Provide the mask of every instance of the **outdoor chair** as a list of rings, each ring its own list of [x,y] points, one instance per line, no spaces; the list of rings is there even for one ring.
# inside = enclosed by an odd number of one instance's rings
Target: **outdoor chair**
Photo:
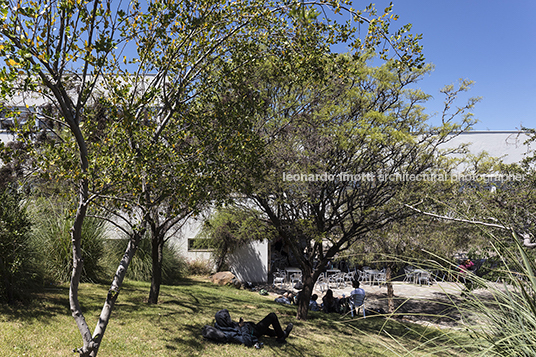
[[[316,284],[321,292],[322,293],[324,293],[324,291],[329,289],[329,285],[327,280],[323,273],[321,274],[317,280]]]
[[[336,273],[338,274],[334,274],[328,277],[328,284],[334,284],[336,288],[340,288],[341,284],[344,288],[345,284],[344,281],[344,273]]]
[[[344,281],[346,286],[349,282],[350,285],[351,283],[354,279],[355,275],[355,272],[351,271],[353,272],[344,273]]]
[[[294,273],[290,275],[290,280],[291,286],[296,286],[294,285],[300,282],[301,282],[302,278],[302,274],[300,273]]]
[[[356,315],[358,312],[360,307],[362,309],[363,317],[364,318],[366,318],[365,305],[365,295],[363,294],[351,294],[348,300],[349,305],[351,313],[351,316],[354,317],[354,310],[356,310]]]
[[[381,284],[386,284],[386,273],[385,268],[375,274],[374,277],[374,281],[378,283],[379,286],[383,285]]]
[[[357,270],[358,277],[358,281],[362,283],[366,282],[367,281],[367,277],[365,272],[361,270]]]
[[[405,267],[404,270],[405,277],[404,278],[403,282],[406,282],[415,283],[415,273],[413,268],[409,267]]]
[[[273,273],[273,285],[275,288],[276,284],[280,284],[280,288],[282,289],[285,282],[286,275],[285,272],[281,271],[280,271]]]
[[[374,276],[374,270],[368,267],[364,267],[363,270],[364,278],[363,282],[371,285],[373,284]]]
[[[432,281],[433,279],[430,272],[426,271],[422,271],[424,272],[420,272],[417,278],[419,285],[422,285],[424,281],[427,285],[432,285]]]

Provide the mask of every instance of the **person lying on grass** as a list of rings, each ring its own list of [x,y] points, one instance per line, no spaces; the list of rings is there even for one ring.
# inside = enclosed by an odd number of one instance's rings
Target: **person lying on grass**
[[[277,297],[274,301],[278,303],[285,304],[291,305],[294,301],[294,297],[293,294],[289,292],[286,292],[282,295]]]
[[[276,314],[272,312],[263,319],[257,323],[251,322],[245,322],[242,317],[238,323],[232,320],[227,309],[224,309],[217,312],[215,316],[216,321],[214,327],[206,325],[203,329],[203,336],[209,339],[219,342],[229,342],[243,344],[248,347],[254,346],[261,349],[262,345],[258,340],[261,336],[266,335],[272,337],[276,337],[276,341],[281,342],[285,342],[293,327],[292,323],[288,324],[285,330],[282,330],[280,323]]]

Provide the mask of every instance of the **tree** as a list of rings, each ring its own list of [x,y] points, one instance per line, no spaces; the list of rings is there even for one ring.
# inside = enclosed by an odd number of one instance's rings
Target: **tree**
[[[535,200],[534,191],[534,172],[525,161],[524,166],[517,164],[505,164],[498,158],[491,157],[485,152],[474,155],[467,155],[462,163],[463,171],[457,175],[464,178],[457,183],[457,190],[453,190],[449,195],[423,195],[422,199],[416,204],[406,204],[407,207],[420,214],[437,219],[487,228],[496,231],[507,232],[506,237],[518,237],[522,242],[523,246],[530,248],[536,247],[536,243],[532,242],[534,227],[533,213]]]
[[[34,156],[39,160],[36,164],[45,172],[55,173],[77,184],[78,206],[74,215],[71,232],[73,264],[69,298],[71,311],[82,336],[84,345],[78,350],[81,356],[96,355],[109,315],[116,300],[128,263],[135,251],[135,241],[129,246],[112,284],[96,332],[92,335],[82,313],[78,297],[78,289],[83,266],[81,239],[82,226],[90,203],[88,171],[91,165],[87,142],[82,131],[82,121],[86,107],[91,102],[99,79],[110,55],[117,44],[116,33],[124,17],[111,13],[111,2],[95,1],[50,1],[42,3],[33,2],[5,1],[1,4],[1,25],[0,32],[3,38],[0,54],[6,65],[0,73],[2,81],[1,92],[7,103],[20,104],[29,108],[28,102],[36,98],[48,100],[60,115],[54,119],[62,126],[52,151],[43,156],[38,149],[34,149]],[[32,121],[28,120],[21,133],[20,140],[26,140],[31,144],[32,137],[27,135],[33,128]],[[22,103],[13,103],[18,93],[22,93]],[[12,115],[16,117],[21,113],[16,111]]]
[[[452,117],[444,115],[443,125],[435,128],[426,124],[427,119],[420,104],[428,97],[420,91],[407,89],[430,68],[417,69],[400,66],[394,61],[389,61],[380,67],[368,67],[363,60],[357,61],[349,56],[327,59],[323,64],[323,78],[301,103],[308,103],[309,107],[291,120],[282,113],[279,118],[284,124],[266,151],[265,181],[248,195],[267,216],[291,250],[303,273],[303,298],[298,306],[297,319],[306,319],[309,299],[315,282],[329,261],[367,235],[411,215],[399,199],[416,199],[427,175],[433,175],[435,170],[441,167],[438,146],[472,125],[472,115],[466,114],[457,125]],[[474,104],[474,100],[460,110],[462,114]],[[452,89],[446,89],[447,97],[454,95]]]
[[[136,212],[128,217],[139,217],[141,227],[146,222],[152,235],[154,264],[149,303],[157,303],[161,278],[162,248],[169,232],[187,217],[212,201],[226,200],[229,192],[248,185],[258,174],[256,159],[263,150],[257,134],[252,129],[256,113],[264,110],[265,104],[258,95],[257,83],[251,83],[250,75],[266,57],[275,57],[283,67],[306,66],[315,61],[330,45],[343,40],[351,40],[356,29],[349,26],[317,21],[311,24],[309,15],[305,16],[305,2],[283,5],[254,1],[223,4],[208,1],[195,3],[171,2],[164,7],[159,3],[150,4],[143,16],[130,16],[125,36],[139,44],[135,70],[131,73],[125,70],[120,79],[107,81],[110,92],[117,94],[106,108],[112,108],[108,116],[123,117],[123,125],[112,127],[94,150],[109,162],[105,164],[106,174],[96,170],[92,177],[105,177],[108,181],[95,186],[95,193],[102,197],[105,189],[115,191],[114,195],[106,195],[107,201],[115,201],[114,212]],[[380,29],[372,26],[368,38],[380,37]],[[310,3],[329,8],[337,8],[337,3]],[[135,113],[144,112],[145,120],[141,121],[127,113]],[[387,24],[384,13],[375,23]],[[369,21],[356,12],[355,18],[361,22]],[[325,42],[319,47],[316,38],[321,38]],[[419,62],[419,55],[407,60]],[[403,37],[405,29],[395,35]],[[411,44],[413,39],[406,39],[406,43]]]

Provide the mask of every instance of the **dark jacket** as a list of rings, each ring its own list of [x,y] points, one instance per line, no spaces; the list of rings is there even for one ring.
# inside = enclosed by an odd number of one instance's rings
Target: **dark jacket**
[[[215,323],[215,327],[223,332],[226,336],[227,342],[243,344],[248,347],[252,346],[259,341],[254,334],[254,328],[255,324],[250,322],[245,323],[241,327],[237,322],[233,322],[227,309],[224,309],[217,312],[215,316],[216,321]]]

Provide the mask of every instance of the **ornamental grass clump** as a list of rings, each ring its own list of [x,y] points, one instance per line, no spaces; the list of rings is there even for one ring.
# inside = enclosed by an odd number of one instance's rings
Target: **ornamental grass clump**
[[[485,323],[472,328],[475,334],[489,343],[488,347],[483,350],[481,356],[536,356],[536,278],[534,274],[536,265],[534,260],[529,258],[529,253],[520,244],[516,243],[517,249],[513,251],[503,250],[501,256],[503,274],[505,278],[498,284],[487,282],[480,278],[475,278],[477,284],[484,284],[491,294],[491,299],[478,298],[473,294],[468,294],[469,306],[478,313]]]
[[[464,286],[459,299],[452,299],[452,307],[458,310],[460,318],[460,322],[456,329],[464,329],[469,339],[465,341],[459,339],[451,340],[451,344],[457,344],[459,349],[464,349],[468,356],[486,357],[491,356],[536,356],[536,278],[534,273],[536,266],[535,260],[531,258],[532,252],[525,249],[516,238],[513,246],[506,247],[504,243],[493,237],[497,243],[493,245],[498,263],[494,268],[494,275],[502,276],[500,279],[488,280],[484,277],[471,273],[458,276],[460,287]],[[421,350],[431,346],[429,340],[414,349]],[[440,351],[439,345],[434,345],[432,349],[436,353]],[[450,330],[444,330],[445,335],[449,334]],[[456,267],[451,264],[449,271]],[[413,355],[410,350],[407,355]],[[463,345],[459,342],[468,343]]]

